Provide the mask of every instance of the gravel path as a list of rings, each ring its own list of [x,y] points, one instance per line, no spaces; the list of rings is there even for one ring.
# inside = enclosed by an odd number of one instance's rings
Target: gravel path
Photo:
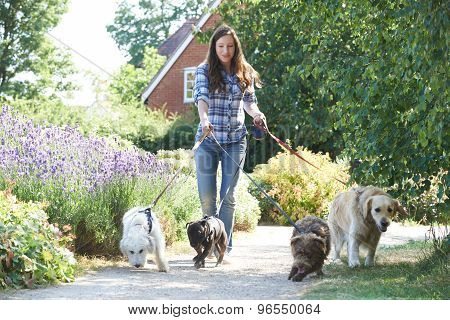
[[[191,254],[169,254],[169,263],[172,271],[167,274],[156,271],[155,265],[150,264],[144,269],[134,269],[126,266],[113,268],[106,268],[95,272],[91,272],[72,283],[31,290],[26,289],[5,293],[0,293],[0,299],[153,299],[185,299],[189,300],[202,299],[297,299],[303,288],[315,278],[310,276],[300,283],[294,283],[287,280],[292,260],[290,253],[289,240],[292,231],[292,227],[259,226],[253,234],[238,234],[234,242],[235,246],[231,263],[215,268],[215,260],[207,260],[207,264],[205,269],[196,270],[193,266],[192,258],[194,254],[193,249]],[[380,246],[389,246],[402,244],[410,240],[424,240],[428,227],[405,227],[394,223],[381,238]]]

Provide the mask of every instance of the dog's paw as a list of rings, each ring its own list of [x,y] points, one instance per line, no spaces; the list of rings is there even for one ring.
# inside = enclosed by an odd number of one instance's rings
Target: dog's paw
[[[358,268],[360,265],[359,261],[349,261],[348,264],[350,268]]]
[[[342,265],[343,263],[341,259],[339,258],[335,258],[337,259],[329,259],[327,263],[326,261],[325,264],[333,264]]]
[[[170,269],[168,266],[166,267],[161,268],[160,267],[159,272],[163,272],[167,273],[171,270]]]
[[[301,274],[297,274],[293,276],[292,279],[293,282],[300,282],[304,279],[305,275]]]
[[[203,261],[196,261],[194,265],[196,269],[201,269],[199,268],[205,267],[205,262]]]
[[[373,259],[367,259],[366,257],[365,262],[365,266],[368,267],[374,266],[374,262]]]
[[[297,267],[293,267],[292,266],[291,271],[288,277],[288,280],[291,280],[293,276],[297,274],[298,270],[298,268]]]

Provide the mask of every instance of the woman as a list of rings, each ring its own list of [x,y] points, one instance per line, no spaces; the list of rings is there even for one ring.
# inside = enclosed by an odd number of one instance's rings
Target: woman
[[[259,110],[254,90],[254,86],[260,87],[259,75],[246,61],[238,38],[234,30],[225,24],[216,29],[210,41],[209,49],[206,60],[197,67],[194,88],[194,98],[197,105],[200,121],[196,138],[196,142],[206,130],[211,130],[211,134],[203,142],[197,150],[195,156],[198,190],[203,214],[208,216],[217,215],[224,223],[228,239],[227,253],[231,252],[232,244],[232,232],[234,223],[235,199],[235,188],[239,179],[240,171],[237,164],[243,167],[247,143],[246,135],[247,131],[244,124],[245,116],[244,110],[252,117],[255,124],[261,125],[265,119],[264,114]],[[216,203],[216,182],[219,161],[221,162],[222,178],[220,193],[221,202],[218,210]],[[228,152],[229,157],[222,149]]]

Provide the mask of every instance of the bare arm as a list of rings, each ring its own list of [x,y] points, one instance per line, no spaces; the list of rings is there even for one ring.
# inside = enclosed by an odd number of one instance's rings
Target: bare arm
[[[200,121],[202,128],[203,133],[208,128],[211,130],[213,130],[213,126],[212,125],[209,121],[208,116],[208,111],[209,107],[207,103],[202,99],[200,100],[199,100],[197,104]]]
[[[252,102],[254,103],[244,104],[244,109],[253,119],[253,121],[255,124],[262,125],[262,123],[266,120],[265,116],[260,110],[256,103]]]

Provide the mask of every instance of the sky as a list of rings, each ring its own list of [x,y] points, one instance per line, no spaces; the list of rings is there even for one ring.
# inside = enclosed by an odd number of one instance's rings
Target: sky
[[[114,0],[70,0],[68,12],[63,15],[60,24],[49,32],[54,41],[59,46],[68,46],[79,53],[72,52],[73,61],[76,67],[80,69],[80,73],[73,78],[73,82],[82,87],[81,91],[75,93],[72,99],[64,99],[67,104],[90,106],[95,100],[95,94],[92,84],[93,74],[103,79],[107,79],[109,75],[118,70],[120,66],[126,63],[127,59],[124,53],[119,50],[114,41],[106,30],[107,24],[112,24],[118,1]],[[93,62],[91,63],[81,57],[80,54]]]

